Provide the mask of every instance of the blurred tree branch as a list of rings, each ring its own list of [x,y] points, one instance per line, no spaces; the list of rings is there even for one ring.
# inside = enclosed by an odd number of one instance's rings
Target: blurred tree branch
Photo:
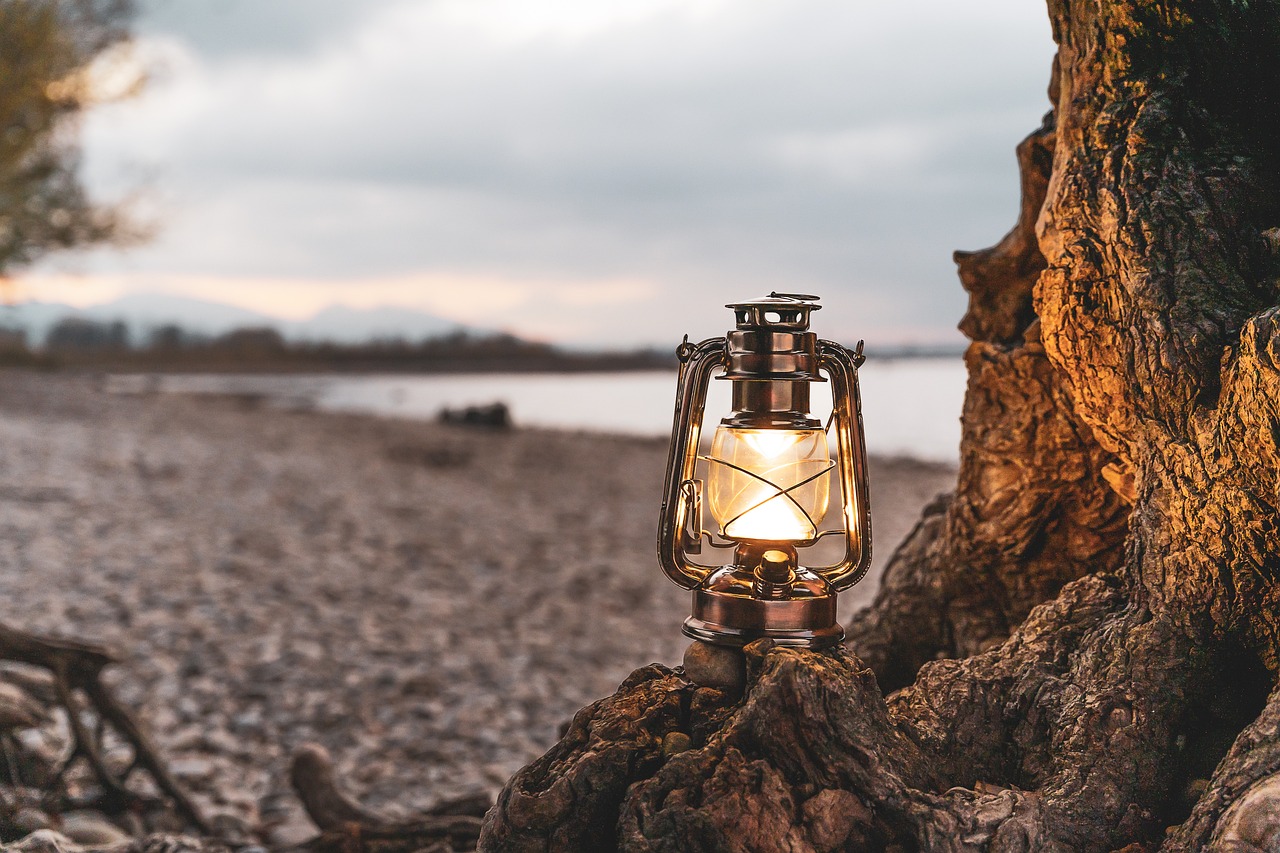
[[[99,244],[132,242],[144,236],[143,229],[133,222],[122,205],[99,205],[89,198],[80,177],[79,119],[90,106],[137,93],[145,79],[128,56],[133,9],[130,0],[0,0],[0,284],[15,270],[30,265],[50,253]]]

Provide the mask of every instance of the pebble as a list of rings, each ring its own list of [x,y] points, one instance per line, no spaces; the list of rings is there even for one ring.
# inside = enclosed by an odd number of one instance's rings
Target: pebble
[[[686,679],[701,686],[714,688],[729,693],[740,693],[745,684],[745,660],[740,649],[715,645],[694,640],[685,651],[683,662]]]
[[[689,735],[683,732],[678,731],[674,731],[667,734],[663,739],[661,748],[663,756],[667,758],[690,749],[692,745],[692,741]]]
[[[13,853],[63,853],[78,849],[71,839],[51,829],[42,829],[31,833],[6,847]]]
[[[290,848],[299,847],[317,836],[319,831],[308,819],[301,815],[294,815],[286,822],[270,827],[266,834],[265,840],[270,848]]]
[[[213,835],[223,841],[234,844],[246,844],[254,840],[255,828],[251,822],[231,813],[222,812],[206,816]]]
[[[26,834],[39,830],[52,828],[51,818],[42,810],[30,807],[23,807],[16,811],[10,821],[16,829]]]
[[[204,758],[192,757],[179,759],[170,762],[168,768],[174,777],[189,782],[193,780],[207,779],[212,775],[215,766],[213,762]]]
[[[61,829],[62,834],[79,844],[86,846],[108,846],[128,842],[131,837],[100,813],[85,810],[65,812],[60,815]]]

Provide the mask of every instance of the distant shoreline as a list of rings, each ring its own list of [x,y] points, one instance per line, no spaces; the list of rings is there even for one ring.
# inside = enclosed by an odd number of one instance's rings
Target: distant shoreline
[[[353,357],[242,357],[231,355],[216,358],[210,354],[160,353],[141,351],[87,355],[34,351],[0,352],[0,368],[25,368],[69,373],[164,374],[298,375],[315,374],[353,375],[370,374],[409,375],[447,375],[521,373],[569,374],[656,371],[674,371],[678,365],[676,357],[653,354],[586,354],[558,353],[554,356],[534,358],[453,359]],[[963,350],[896,350],[880,353],[870,350],[866,355],[873,362],[963,358]]]
[[[527,340],[505,333],[479,334],[462,331],[412,341],[400,338],[372,339],[359,343],[290,340],[273,327],[240,327],[214,337],[193,333],[174,325],[153,328],[141,344],[123,321],[107,323],[68,317],[51,327],[39,346],[33,346],[23,328],[0,328],[0,365],[126,373],[226,373],[230,374],[369,373],[411,374],[506,373],[576,373],[674,369],[678,363],[674,344],[664,347],[569,349],[548,342]],[[871,347],[867,357],[881,359],[958,358],[964,350],[953,346],[901,345],[881,348]]]
[[[125,375],[286,375],[293,376],[316,375],[402,375],[407,376],[521,374],[560,374],[674,371],[678,364],[673,358],[669,363],[658,362],[642,363],[603,362],[576,364],[552,363],[484,363],[429,365],[423,364],[397,364],[373,361],[335,364],[312,362],[286,362],[246,363],[236,361],[180,364],[138,364],[122,362],[88,363],[81,362],[57,364],[47,368],[61,373],[78,374],[107,373]]]
[[[559,354],[527,358],[439,358],[404,356],[387,357],[341,354],[331,356],[311,353],[249,354],[176,351],[167,353],[145,350],[86,354],[59,352],[0,352],[0,367],[33,368],[71,373],[172,374],[357,374],[377,373],[413,375],[519,373],[564,373],[674,370],[678,363],[674,355],[667,357],[646,354],[588,355]]]

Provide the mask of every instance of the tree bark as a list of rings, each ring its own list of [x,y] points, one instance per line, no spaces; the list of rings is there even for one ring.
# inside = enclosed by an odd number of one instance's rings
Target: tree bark
[[[848,648],[827,653],[780,649],[763,640],[747,648],[748,682],[741,698],[698,687],[679,669],[641,669],[614,696],[581,711],[563,742],[513,778],[486,819],[480,843],[487,850],[767,851],[902,850],[1280,850],[1280,558],[1275,551],[1280,513],[1280,1],[1178,0],[1049,0],[1058,51],[1050,86],[1051,114],[1018,148],[1023,201],[1016,227],[994,248],[955,256],[971,305],[960,327],[972,339],[957,492],[932,506],[888,566],[876,602],[851,624]]]

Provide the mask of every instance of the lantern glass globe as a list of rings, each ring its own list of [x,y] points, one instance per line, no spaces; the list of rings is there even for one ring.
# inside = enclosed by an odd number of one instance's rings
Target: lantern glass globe
[[[832,467],[825,430],[819,429],[756,429],[719,425],[715,433],[708,461],[707,498],[710,511],[724,537],[740,541],[770,541],[799,543],[813,540],[827,511],[830,497],[829,473]]]

